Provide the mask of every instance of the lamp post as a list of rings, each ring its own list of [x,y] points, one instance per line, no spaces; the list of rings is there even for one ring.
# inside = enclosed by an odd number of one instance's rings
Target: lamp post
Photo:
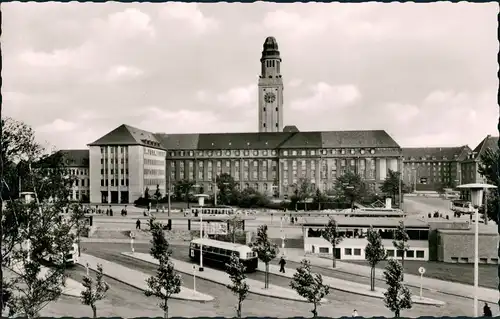
[[[479,239],[479,214],[478,209],[475,209],[475,221],[474,244],[474,248],[475,252],[474,257],[474,314],[477,318],[478,314],[478,293],[479,261],[479,253],[478,249]],[[471,201],[473,206],[481,206],[483,194],[485,189],[492,188],[497,188],[496,186],[488,184],[483,184],[476,183],[472,184],[466,184],[457,186],[457,188],[470,190],[471,196]]]
[[[194,195],[198,198],[198,202],[201,211],[199,215],[200,217],[200,239],[203,239],[203,220],[202,215],[203,217],[203,212],[204,200],[209,196],[205,194],[196,194],[198,195]],[[200,261],[199,272],[203,271],[203,245],[200,241]]]

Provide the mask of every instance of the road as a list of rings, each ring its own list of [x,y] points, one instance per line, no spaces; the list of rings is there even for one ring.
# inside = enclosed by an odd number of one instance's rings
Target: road
[[[415,196],[413,197],[404,197],[404,209],[407,213],[412,214],[426,215],[429,213],[433,213],[436,211],[438,211],[444,215],[449,214],[453,215],[453,213],[450,209],[450,201],[445,199],[432,197]]]
[[[361,316],[390,316],[381,299],[368,297],[332,290],[328,298],[330,302],[320,308],[320,314],[324,313],[330,316],[340,316],[348,315],[356,308]],[[250,316],[309,316],[310,307],[308,304],[275,299],[251,294],[249,298],[244,304],[244,314]],[[447,315],[460,316],[471,316],[473,311],[472,300],[429,291],[425,291],[424,296],[444,301],[448,304],[443,307],[433,307],[418,305],[414,305],[413,309],[404,312],[405,316],[417,317],[422,316],[443,316]],[[88,253],[140,270],[152,275],[155,271],[156,266],[129,258],[119,253],[129,250],[128,244],[98,244],[84,243]],[[197,290],[215,297],[214,307],[215,315],[220,316],[228,316],[233,315],[235,297],[223,286],[197,278]],[[369,285],[369,278],[340,272],[336,270],[330,270],[313,266],[313,270],[324,275],[357,282]],[[174,258],[187,261],[187,246],[171,246]],[[289,279],[271,274],[270,282],[278,286],[289,287]],[[137,252],[149,253],[149,244],[138,244],[135,248]],[[182,275],[183,285],[190,288],[193,284],[191,276]],[[254,273],[248,275],[249,278],[263,281],[264,273]],[[296,268],[298,263],[288,262],[287,267]],[[382,281],[377,280],[376,285],[380,287],[386,287]],[[418,289],[412,289],[413,294],[419,294]]]

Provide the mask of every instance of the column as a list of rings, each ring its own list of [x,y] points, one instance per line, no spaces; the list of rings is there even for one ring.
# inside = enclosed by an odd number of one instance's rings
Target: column
[[[321,184],[321,163],[320,159],[316,159],[314,162],[316,166],[316,177],[315,175],[316,184],[317,188],[321,190],[322,185]]]
[[[117,185],[118,197],[118,203],[121,203],[121,181],[122,177],[121,172],[122,165],[121,162],[121,158],[123,153],[119,152],[118,151],[121,150],[120,146],[117,147],[117,154],[118,154],[117,158],[117,162],[116,166],[117,170],[118,186]]]
[[[241,158],[239,159],[240,163],[240,168],[239,166],[240,174],[240,190],[244,189],[243,188],[243,169],[244,171],[243,163],[243,159]]]
[[[377,158],[376,162],[377,162],[376,168],[377,170],[377,180],[382,181],[383,181],[386,179],[387,173],[387,162],[385,158]]]
[[[106,163],[108,168],[107,169],[107,183],[108,181],[107,189],[108,199],[107,197],[107,202],[110,203],[111,199],[111,189],[110,191],[111,183],[111,178],[110,180],[111,174],[110,172],[111,168],[111,147],[109,146],[106,148],[107,152],[107,159]]]

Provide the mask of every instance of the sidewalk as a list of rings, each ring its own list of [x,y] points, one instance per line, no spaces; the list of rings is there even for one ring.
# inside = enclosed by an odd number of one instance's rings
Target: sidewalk
[[[430,278],[424,276],[422,280],[422,287],[427,290],[474,299],[474,288],[473,286]],[[304,256],[303,249],[283,249],[287,259],[294,262],[299,262],[305,258],[311,261],[312,265],[328,269],[332,269],[332,260],[313,256]],[[370,267],[362,265],[341,262],[337,260],[335,270],[338,271],[357,275],[370,278]],[[498,301],[499,293],[497,290],[479,287],[478,292],[478,297],[479,301],[487,302],[496,304]],[[404,279],[407,286],[420,288],[420,277],[412,274],[405,274]],[[375,269],[375,277],[384,281],[383,269]]]
[[[297,301],[303,302],[307,302],[306,299],[298,295],[294,290],[270,284],[268,289],[264,289],[264,283],[260,281],[246,278],[246,281],[250,288],[250,292],[259,295],[275,298]],[[224,285],[232,284],[229,277],[225,272],[206,267],[205,266],[203,272],[196,271],[196,277]],[[193,264],[170,258],[176,270],[187,275],[193,275]],[[148,254],[140,253],[121,253],[131,258],[135,258],[149,263],[158,264],[156,260]],[[325,298],[322,302],[326,302]]]
[[[85,289],[81,283],[74,280],[70,278],[66,278],[66,282],[65,280],[66,285],[62,290],[62,294],[67,296],[80,298],[79,297],[81,296],[81,292],[85,290]],[[11,270],[18,274],[19,275],[23,273],[25,269],[22,269],[22,265],[16,264],[11,267]],[[42,266],[41,267],[40,272],[38,278],[39,276],[39,279],[45,278],[49,270],[49,268]]]
[[[150,277],[150,276],[142,272],[123,266],[119,264],[86,254],[80,254],[79,263],[85,267],[88,262],[88,264],[90,269],[97,270],[97,264],[101,264],[105,275],[126,284],[144,291],[147,289],[146,279]],[[181,287],[180,293],[172,296],[173,299],[187,300],[205,302],[211,301],[215,298],[209,295],[203,294],[187,288]]]
[[[358,283],[331,277],[322,276],[324,283],[332,288],[340,291],[362,295],[371,297],[380,298],[384,298],[383,294],[386,290],[379,288],[375,287],[375,291],[370,291],[370,286]],[[288,278],[292,278],[296,271],[295,269],[289,268],[285,268],[285,273],[279,273],[279,266],[271,264],[269,266],[269,272],[272,274]],[[423,297],[422,299],[418,296],[412,296],[413,303],[418,304],[428,305],[441,306],[445,305],[445,302],[428,298]],[[265,264],[259,263],[258,271],[265,272]],[[290,258],[287,259],[291,260]]]

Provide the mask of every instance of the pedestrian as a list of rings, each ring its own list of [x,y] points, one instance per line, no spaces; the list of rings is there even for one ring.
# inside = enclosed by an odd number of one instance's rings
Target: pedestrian
[[[282,273],[285,273],[285,268],[286,262],[283,256],[282,256],[279,262],[280,268],[280,270],[278,270]]]
[[[137,219],[136,224],[136,229],[140,229],[139,230],[141,229],[141,224],[140,219]]]
[[[483,309],[483,316],[486,317],[492,317],[492,312],[490,308],[486,302],[485,303]]]
[[[359,316],[356,309],[354,309],[352,315],[353,319],[354,318]]]

